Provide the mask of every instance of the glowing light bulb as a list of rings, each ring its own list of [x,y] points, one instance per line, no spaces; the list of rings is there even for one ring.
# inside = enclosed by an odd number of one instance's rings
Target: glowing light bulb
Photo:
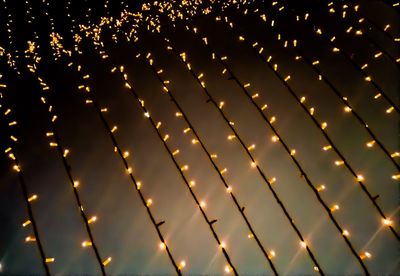
[[[206,202],[205,201],[201,201],[200,203],[200,207],[204,208],[206,206]]]
[[[276,252],[274,250],[270,250],[269,253],[268,257],[271,259],[275,257],[276,256]]]
[[[342,233],[343,236],[348,236],[346,237],[350,236],[350,235],[349,231],[344,229]]]
[[[39,197],[35,194],[33,195],[28,198],[28,202],[31,202],[37,199]]]
[[[25,238],[25,242],[32,242],[36,241],[36,238],[33,236],[28,236]]]
[[[302,248],[306,248],[307,246],[306,242],[305,241],[301,241],[300,244],[300,245]]]
[[[363,181],[364,179],[365,178],[361,175],[357,175],[357,181]]]
[[[88,241],[84,241],[84,243],[83,241],[81,245],[83,246],[81,247],[87,247],[92,246],[92,242]]]
[[[90,224],[94,222],[97,221],[97,216],[94,216],[92,217],[88,220],[89,225]]]
[[[179,268],[178,266],[179,270],[181,270],[186,267],[186,262],[185,261],[181,261],[179,264]]]
[[[393,105],[392,107],[388,108],[386,111],[387,114],[391,113],[394,109]]]
[[[371,141],[366,143],[366,146],[370,148],[374,146],[375,142],[375,140],[373,140]]]
[[[363,259],[368,259],[372,257],[372,254],[366,251],[367,252],[362,253],[360,256],[360,257],[363,261]]]
[[[324,145],[323,150],[326,151],[332,148],[332,146],[330,145],[326,146],[325,147]]]
[[[249,151],[255,149],[255,144],[253,144],[247,148]]]
[[[345,112],[350,112],[353,110],[348,106],[347,105],[344,109]]]
[[[343,163],[345,162],[341,160],[337,160],[336,162],[335,160],[335,165],[338,166],[345,164]]]
[[[340,209],[339,207],[340,206],[336,204],[334,205],[330,208],[331,212],[333,212]]]
[[[166,248],[166,244],[163,242],[162,241],[159,245],[160,250],[165,250]]]
[[[391,154],[392,159],[393,158],[396,157],[399,157],[400,156],[400,152],[395,152]]]
[[[399,180],[400,178],[400,174],[396,174],[398,175],[392,175],[392,179],[397,180]]]
[[[392,226],[393,222],[392,220],[388,219],[382,219],[382,223],[386,226]]]
[[[320,192],[326,189],[325,185],[321,185],[317,187],[317,191]]]
[[[55,260],[55,258],[46,258],[45,261],[47,263],[53,263]]]
[[[103,261],[103,266],[107,266],[112,260],[111,256],[110,258],[109,256],[107,259]]]

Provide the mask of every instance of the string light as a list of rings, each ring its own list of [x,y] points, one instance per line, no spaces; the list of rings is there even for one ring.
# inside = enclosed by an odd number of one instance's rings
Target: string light
[[[343,155],[333,143],[332,139],[328,136],[327,132],[323,131],[322,124],[319,128],[326,139],[330,144],[332,148],[342,159],[346,168],[357,180],[361,187],[363,191],[367,196],[373,204],[376,209],[381,216],[382,217],[386,217],[380,207],[374,199],[374,198],[362,182],[363,178],[362,181],[355,172],[355,171],[346,160]],[[283,81],[283,83],[291,94],[300,102],[299,98],[294,92],[291,88],[288,83]],[[267,64],[269,68],[273,69],[271,65],[269,59],[265,60],[264,56],[257,53],[261,60]],[[390,230],[397,240],[400,240],[400,237],[393,227]],[[234,24],[231,23],[227,25],[237,34],[240,35],[240,33],[234,28]],[[314,116],[310,118],[317,126],[318,122]],[[382,149],[385,151],[388,156],[391,156],[386,149],[380,143]],[[395,164],[396,168],[400,168],[396,162],[390,157],[393,164]],[[273,70],[278,78],[282,80],[282,77],[274,70]],[[374,136],[372,132],[368,133],[373,137],[376,142],[377,140],[375,136]],[[306,111],[305,105],[300,103],[304,110]],[[368,128],[367,123],[363,122],[367,130]],[[347,99],[343,96],[343,100],[347,103]],[[352,249],[353,255],[357,256],[356,255],[354,250]],[[227,17],[225,17],[225,21],[229,22]],[[314,111],[307,114],[313,115]],[[254,48],[252,45],[248,45],[253,49]],[[244,43],[248,43],[245,40]]]
[[[19,159],[17,154],[14,148],[16,142],[15,139],[10,139],[9,144],[5,147],[8,147],[3,151],[10,159],[14,169],[17,173],[18,177],[18,182],[21,188],[23,197],[25,202],[29,219],[25,221],[21,226],[25,228],[31,225],[33,232],[33,236],[27,236],[25,239],[26,242],[35,242],[39,250],[42,265],[44,269],[46,275],[50,275],[50,270],[48,264],[46,255],[40,238],[39,231],[34,214],[32,208],[32,201],[37,200],[38,196],[36,194],[29,196],[28,186],[25,180],[24,174],[21,168]],[[0,117],[0,121],[2,124],[4,119],[6,127],[5,129],[7,133],[11,134],[17,123],[12,124],[9,122],[17,122],[11,117],[13,116],[11,108],[8,107],[8,102],[6,102],[6,97],[7,93],[3,93],[3,89],[8,89],[7,85],[2,85],[0,92],[0,111],[5,115]],[[0,72],[0,79],[1,81],[3,76]],[[4,113],[3,108],[7,109]],[[0,267],[0,273],[2,268]]]

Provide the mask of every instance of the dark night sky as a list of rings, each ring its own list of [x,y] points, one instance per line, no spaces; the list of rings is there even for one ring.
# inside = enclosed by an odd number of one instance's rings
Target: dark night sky
[[[46,274],[36,242],[25,242],[26,236],[34,236],[32,224],[22,227],[29,215],[18,175],[23,177],[29,196],[36,194],[39,198],[30,203],[45,256],[55,261],[46,263],[51,275],[99,275],[101,271],[92,246],[83,247],[81,242],[89,240],[67,172],[57,148],[48,146],[56,137],[45,137],[55,127],[60,146],[71,151],[66,158],[72,178],[81,184],[76,189],[88,218],[96,216],[97,220],[89,226],[102,261],[113,258],[104,268],[107,275],[177,274],[165,250],[160,249],[160,239],[119,155],[115,153],[109,131],[114,125],[119,127],[112,135],[122,152],[129,151],[126,161],[135,180],[140,182],[145,201],[152,199],[149,209],[157,222],[166,221],[159,228],[177,265],[184,261],[183,274],[234,274],[233,268],[240,275],[273,275],[273,269],[246,225],[247,219],[279,275],[319,274],[310,255],[300,243],[302,236],[320,268],[320,274],[355,275],[365,273],[395,275],[400,271],[399,238],[399,156],[392,155],[399,150],[399,64],[400,50],[398,38],[400,34],[399,7],[392,1],[335,1],[330,5],[324,1],[251,1],[237,8],[233,1],[217,1],[212,5],[213,15],[200,15],[211,2],[182,1],[171,1],[174,11],[197,11],[196,15],[173,24],[153,6],[149,11],[144,11],[140,26],[136,26],[131,18],[116,28],[115,21],[123,9],[140,14],[142,1],[49,1],[20,1],[3,0],[0,4],[0,46],[17,61],[15,71],[6,64],[6,53],[1,57],[0,86],[0,144],[2,153],[10,147],[20,163],[20,175],[13,168],[14,162],[3,153],[0,158],[0,275]],[[92,35],[101,16],[113,16],[113,23],[102,27],[100,47],[76,27],[78,23],[89,26]],[[49,41],[51,31],[59,32],[65,49],[73,51],[71,57],[63,55],[55,59]],[[41,57],[35,74],[27,71],[26,64],[33,64],[32,55],[24,56],[28,41],[35,41],[36,53]],[[217,219],[215,223],[206,222],[185,182],[196,181],[192,189],[209,221]],[[158,18],[162,25],[160,33],[147,31],[148,18]],[[226,272],[228,263],[210,228],[224,244],[233,266]],[[127,89],[121,72],[112,69],[122,65],[132,89]],[[77,55],[72,35],[76,31],[82,38]],[[132,28],[136,28],[137,42],[125,39]],[[146,117],[134,93],[143,101],[150,118]],[[382,210],[393,230],[386,226],[376,207]],[[178,55],[185,52],[193,74]],[[107,108],[102,121],[95,107]],[[38,76],[51,88],[42,91]],[[231,196],[230,191],[244,210],[241,214]],[[275,121],[269,125],[260,114],[259,110],[270,120],[274,117]],[[346,102],[340,97],[346,97],[352,112],[345,112]],[[84,84],[90,87],[89,93],[78,87]],[[108,58],[101,58],[98,51],[106,51]],[[379,195],[374,206],[369,196]],[[344,236],[334,224],[350,233]],[[163,70],[158,79],[152,70]],[[280,141],[272,142],[274,134],[281,137]],[[238,137],[228,140],[234,129]],[[201,143],[192,143],[196,133]],[[17,144],[10,139],[10,134],[18,138]],[[167,150],[180,152],[171,157]],[[354,175],[363,175],[361,184]],[[257,168],[252,167],[251,157],[256,161]],[[220,111],[216,105],[221,102],[225,103]],[[51,119],[55,113],[58,119],[52,124]],[[347,161],[336,167],[335,161]],[[295,148],[294,160],[289,153]],[[331,50],[338,46],[342,53]],[[205,90],[198,82],[205,81]],[[186,164],[189,170],[179,171]],[[185,134],[190,122],[192,129]],[[366,145],[374,139],[373,147]],[[234,24],[232,29],[225,19]],[[322,149],[331,144],[331,150]],[[170,38],[168,45],[163,36]],[[364,15],[368,20],[360,23]]]

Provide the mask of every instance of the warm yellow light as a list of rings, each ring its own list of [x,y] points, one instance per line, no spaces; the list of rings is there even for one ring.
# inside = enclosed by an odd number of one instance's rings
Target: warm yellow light
[[[325,147],[324,145],[323,150],[326,151],[332,148],[332,146],[330,145],[326,146]]]
[[[107,266],[112,260],[111,256],[110,258],[109,256],[107,259],[103,261],[103,266]]]
[[[375,145],[375,140],[373,140],[371,141],[366,143],[366,146],[370,148],[373,147],[374,143]]]
[[[179,270],[181,270],[186,267],[186,262],[185,261],[181,261],[179,264],[179,268],[178,266]]]
[[[392,159],[393,158],[396,157],[399,157],[400,156],[400,152],[395,152],[391,154]]]
[[[82,247],[87,247],[92,246],[92,242],[90,241],[85,241],[83,242],[82,243]]]
[[[350,234],[348,230],[343,230],[342,235],[345,236],[350,236]]]
[[[256,145],[255,147],[255,144],[253,144],[247,148],[249,151],[255,149]]]
[[[33,236],[28,236],[25,238],[25,242],[31,242],[36,241],[36,238]]]
[[[162,241],[159,245],[160,250],[165,250],[166,248],[166,244],[163,242]]]
[[[341,160],[337,160],[336,162],[335,160],[335,165],[338,166],[345,164],[343,163],[345,162]]]
[[[398,175],[392,175],[392,179],[397,180],[399,180],[400,178],[400,174],[396,174]]]
[[[307,246],[306,242],[305,241],[301,241],[300,244],[300,245],[302,248],[306,248]]]
[[[35,194],[33,195],[28,198],[28,202],[31,202],[37,199],[39,197]]]
[[[325,190],[326,189],[325,185],[321,185],[317,187],[317,191],[319,192]]]
[[[268,257],[271,259],[276,256],[276,252],[274,250],[270,250],[269,253]]]
[[[333,212],[340,209],[339,207],[340,206],[336,204],[334,205],[330,208],[331,212]]]
[[[382,219],[382,223],[386,226],[392,226],[393,222],[392,220],[388,219]]]
[[[97,216],[92,216],[88,221],[89,225],[90,224],[94,222],[97,221]]]
[[[55,260],[55,258],[46,258],[45,261],[47,263],[53,263]]]
[[[372,254],[366,251],[367,252],[365,252],[361,254],[360,255],[361,260],[362,259],[371,258],[372,256]]]
[[[387,114],[391,113],[394,109],[393,105],[392,107],[388,108],[386,111]]]

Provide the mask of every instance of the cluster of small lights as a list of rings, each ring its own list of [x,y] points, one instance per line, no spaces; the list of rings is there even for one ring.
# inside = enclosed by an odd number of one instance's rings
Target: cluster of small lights
[[[364,184],[365,178],[361,175],[356,173],[352,166],[347,162],[343,155],[330,137],[325,129],[328,127],[326,122],[319,123],[314,115],[315,111],[314,106],[308,109],[305,105],[306,100],[304,96],[300,98],[295,93],[293,89],[291,89],[289,84],[279,74],[276,69],[277,67],[275,62],[273,70],[283,82],[288,89],[297,100],[310,117],[311,119],[320,130],[326,139],[328,141],[329,145],[323,147],[323,150],[326,151],[333,149],[337,155],[343,159],[335,161],[336,166],[344,165],[348,171],[353,175],[356,180],[360,185],[363,191],[371,201],[376,209],[380,216],[385,219],[386,217],[378,204],[375,199]],[[391,154],[389,152],[383,145],[380,141],[379,143],[381,148],[386,154],[390,159],[397,169],[399,169],[399,165],[397,163],[393,158],[397,156],[396,152]],[[268,56],[268,58],[265,58],[260,51],[255,50],[262,60],[266,62],[272,70],[272,56]],[[237,34],[238,32],[235,28],[233,23],[225,16],[223,20],[219,17],[215,18],[219,21],[225,21],[231,29],[233,29]],[[367,132],[375,139],[373,143],[369,144],[373,146],[378,140],[372,131]],[[388,228],[397,239],[399,239],[398,233],[391,227]],[[256,47],[261,47],[257,41],[252,44],[248,42],[249,46]],[[275,135],[272,137],[272,141],[276,142],[279,141],[279,137]],[[355,111],[349,107],[345,112],[353,111],[353,114],[356,115]],[[237,36],[243,38],[239,41],[246,41],[244,38],[245,36],[241,34]],[[365,125],[365,129],[369,130],[368,125],[363,122]],[[392,179],[397,180],[396,175],[392,175]],[[344,100],[347,101],[347,97],[343,97]],[[259,9],[254,12],[259,12]],[[354,116],[359,118],[359,116]],[[263,47],[260,49],[264,49]]]

